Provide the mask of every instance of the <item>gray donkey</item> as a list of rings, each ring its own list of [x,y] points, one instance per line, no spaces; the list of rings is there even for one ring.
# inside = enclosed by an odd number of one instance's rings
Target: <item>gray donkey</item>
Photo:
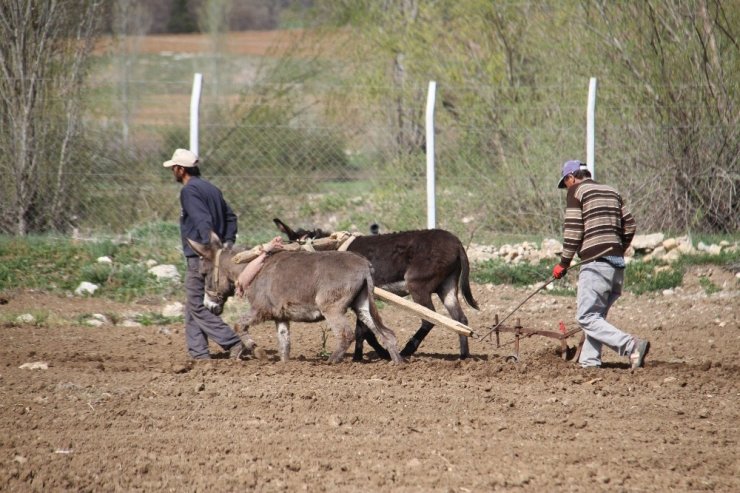
[[[339,362],[356,337],[346,313],[351,308],[357,316],[373,333],[388,352],[393,363],[402,363],[394,332],[383,324],[372,296],[374,287],[370,263],[355,253],[334,251],[316,252],[294,251],[276,251],[269,255],[249,286],[244,289],[251,308],[249,312],[240,318],[235,327],[235,331],[246,330],[251,326],[270,319],[276,323],[280,359],[285,362],[289,359],[290,343],[289,325],[290,321],[307,322],[327,321],[336,338],[336,348],[329,358],[330,363]],[[205,276],[205,306],[219,314],[226,300],[235,293],[235,282],[247,264],[235,264],[231,258],[244,249],[223,246],[218,236],[212,233],[210,243],[205,245],[189,240],[190,245],[201,256],[200,273]],[[254,351],[256,344],[247,333],[245,343],[248,350]]]

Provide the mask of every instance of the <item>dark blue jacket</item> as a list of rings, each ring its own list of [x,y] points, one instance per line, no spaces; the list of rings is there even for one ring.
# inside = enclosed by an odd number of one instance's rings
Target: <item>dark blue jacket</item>
[[[180,197],[181,207],[180,226],[183,252],[186,257],[195,257],[199,255],[193,251],[186,239],[190,239],[202,244],[210,243],[210,230],[214,231],[223,242],[235,242],[237,231],[237,217],[225,200],[220,190],[209,182],[197,176],[191,176],[187,183],[181,190]]]

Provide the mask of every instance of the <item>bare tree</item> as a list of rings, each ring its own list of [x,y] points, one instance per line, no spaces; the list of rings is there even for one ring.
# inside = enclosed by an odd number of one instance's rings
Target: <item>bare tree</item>
[[[134,65],[139,52],[142,36],[148,32],[151,25],[151,16],[148,5],[141,0],[116,0],[113,6],[112,30],[116,41],[116,55],[119,61],[117,65],[119,71],[120,97],[120,102],[122,110],[121,132],[122,144],[122,149],[129,149],[130,128],[133,110],[131,77]]]
[[[396,139],[400,149],[417,149],[423,145],[424,138],[421,117],[417,108],[422,107],[418,103],[421,99],[422,94],[408,94],[407,81],[408,76],[406,64],[405,41],[417,20],[419,7],[418,0],[404,0],[400,2],[386,2],[383,7],[387,15],[398,22],[397,28],[400,33],[400,39],[393,50],[392,79],[398,91],[395,97],[395,122],[397,126],[397,132]]]
[[[694,0],[678,2],[660,0],[622,4],[601,0],[586,3],[585,11],[592,7],[595,13],[589,25],[600,49],[601,59],[614,62],[607,65],[611,77],[637,90],[623,92],[621,101],[640,109],[629,117],[636,123],[629,126],[625,141],[629,147],[624,154],[632,156],[628,175],[633,181],[627,188],[639,191],[637,206],[643,213],[643,222],[649,229],[666,230],[736,231],[740,225],[740,202],[737,197],[740,184],[740,133],[736,80],[726,74],[737,72],[740,51],[733,23],[726,10],[727,5],[718,0]]]
[[[210,58],[211,66],[211,73],[209,74],[209,86],[213,95],[218,95],[222,91],[220,86],[222,58],[226,50],[226,35],[228,31],[228,21],[232,7],[232,0],[205,0],[198,11],[198,21],[201,31],[209,35],[211,43],[211,54]]]
[[[0,83],[0,98],[2,110],[0,114],[0,151],[4,157],[0,162],[0,169],[4,177],[0,199],[0,231],[25,235],[32,231],[60,227],[65,219],[71,176],[66,170],[75,160],[75,150],[81,130],[80,94],[86,61],[91,48],[102,0],[4,0],[0,5]]]

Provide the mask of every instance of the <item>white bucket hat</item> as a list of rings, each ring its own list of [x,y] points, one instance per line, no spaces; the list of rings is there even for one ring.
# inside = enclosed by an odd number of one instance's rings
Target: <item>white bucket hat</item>
[[[188,168],[197,166],[199,161],[198,156],[189,150],[179,148],[175,150],[171,159],[163,163],[163,167],[171,167],[177,165]]]

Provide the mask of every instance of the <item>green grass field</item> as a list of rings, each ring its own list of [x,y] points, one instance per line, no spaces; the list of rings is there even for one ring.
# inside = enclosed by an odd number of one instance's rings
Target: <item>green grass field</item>
[[[119,301],[128,301],[154,294],[167,296],[179,293],[181,288],[177,283],[160,281],[147,272],[146,261],[153,260],[160,264],[174,264],[184,277],[184,264],[180,249],[178,225],[165,223],[155,223],[131,230],[128,242],[119,242],[108,239],[82,241],[49,236],[17,237],[0,236],[0,292],[18,289],[36,289],[63,294],[71,293],[83,280],[101,286],[95,295]],[[740,266],[740,252],[723,251],[720,255],[703,254],[684,256],[674,264],[634,261],[627,266],[625,289],[635,294],[659,291],[680,286],[687,268],[698,265],[715,265],[732,271]],[[492,260],[472,265],[471,276],[473,282],[527,286],[549,280],[553,261],[544,261],[536,265],[523,264],[517,265],[508,264],[501,260]],[[573,291],[564,283],[556,282],[557,293],[572,295]],[[717,289],[708,278],[700,283],[709,294]],[[104,256],[111,258],[112,264],[99,263],[97,259]],[[239,243],[255,244],[244,238]]]

